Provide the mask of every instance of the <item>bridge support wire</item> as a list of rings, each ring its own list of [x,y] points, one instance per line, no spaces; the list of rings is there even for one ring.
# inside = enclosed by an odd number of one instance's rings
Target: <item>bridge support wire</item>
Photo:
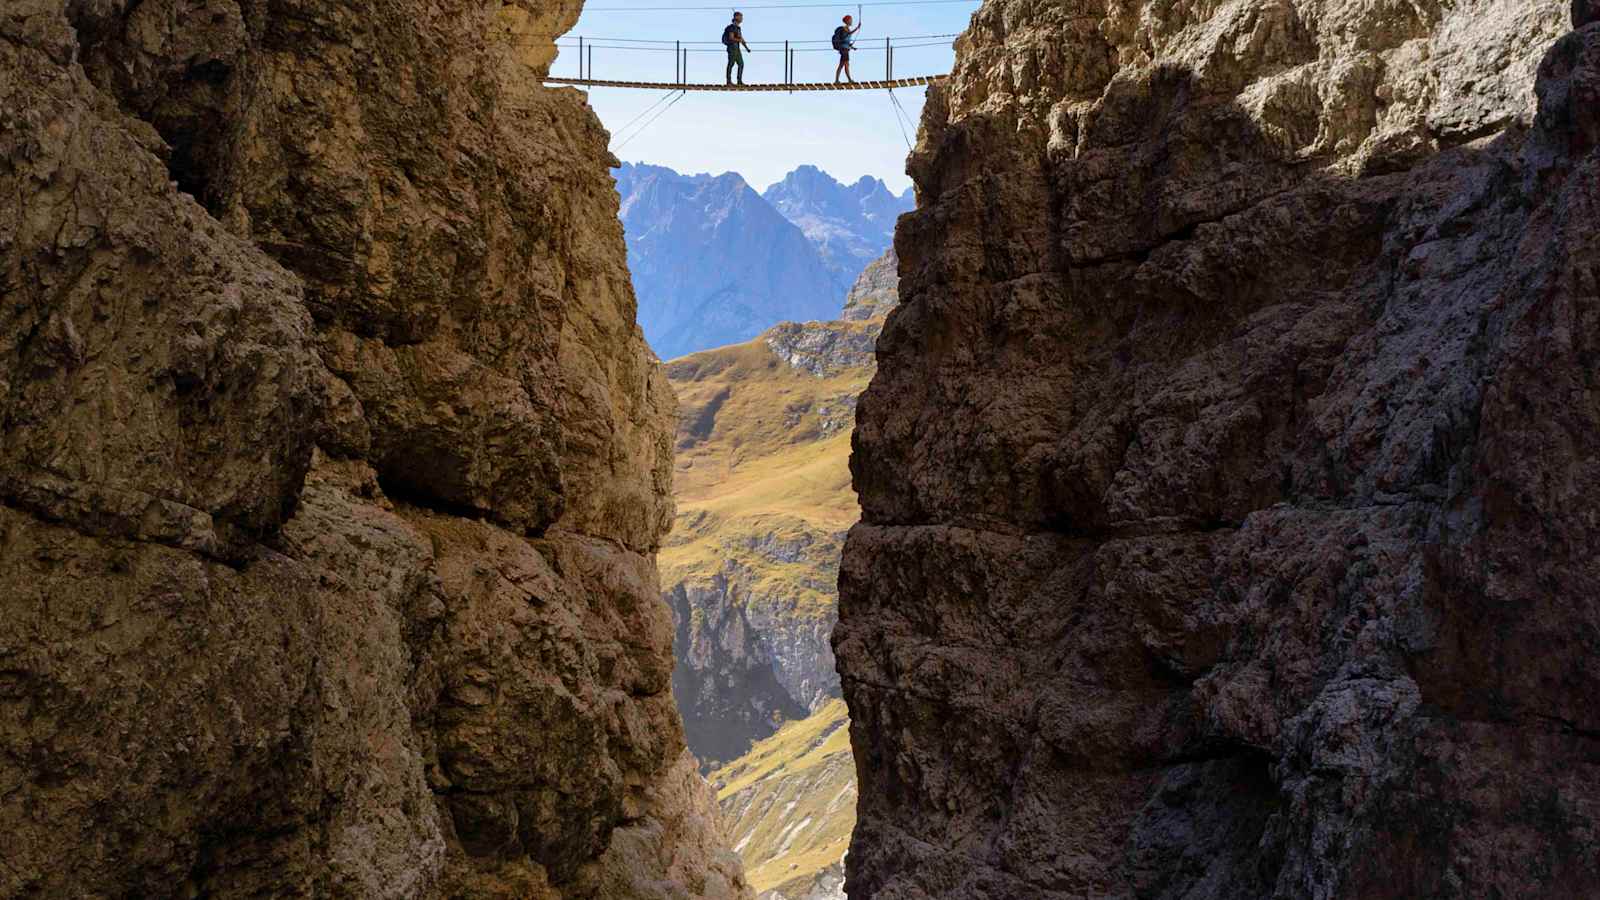
[[[901,130],[902,136],[909,150],[913,147],[907,132],[906,125],[910,119],[891,87],[887,92],[893,106],[896,117],[897,124]],[[916,128],[913,123],[913,131]]]
[[[629,128],[675,95],[677,91],[669,90],[620,128],[611,136],[614,141],[627,132]]]
[[[646,130],[652,124],[668,111],[678,102],[687,95],[687,91],[679,90],[668,94],[673,99],[663,107],[625,138],[614,146],[609,148],[612,153],[616,153]],[[662,101],[658,100],[654,107]]]

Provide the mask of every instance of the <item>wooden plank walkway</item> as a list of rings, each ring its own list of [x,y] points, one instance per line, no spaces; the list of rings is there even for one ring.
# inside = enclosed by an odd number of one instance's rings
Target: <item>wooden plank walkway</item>
[[[946,79],[948,75],[940,74],[885,80],[863,80],[852,83],[812,82],[804,83],[761,83],[727,85],[723,84],[646,82],[548,76],[543,79],[546,85],[562,85],[586,87],[606,87],[662,90],[739,92],[750,91],[784,92],[889,89],[933,84]]]

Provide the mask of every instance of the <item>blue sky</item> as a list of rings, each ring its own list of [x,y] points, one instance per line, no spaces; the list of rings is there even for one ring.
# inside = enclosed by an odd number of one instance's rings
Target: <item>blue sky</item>
[[[907,148],[888,94],[883,91],[804,93],[688,93],[622,146],[618,132],[663,97],[665,92],[594,87],[588,100],[613,135],[613,150],[621,160],[664,165],[685,173],[738,171],[758,192],[801,164],[814,164],[846,183],[868,174],[881,178],[897,193],[911,184],[903,169]],[[575,27],[558,42],[565,48],[581,35],[596,46],[592,56],[594,77],[671,82],[674,68],[672,52],[612,49],[628,42],[606,39],[655,39],[711,42],[689,53],[689,81],[721,83],[726,57],[717,42],[734,8],[744,11],[744,35],[756,51],[746,55],[746,82],[782,81],[782,50],[758,41],[808,40],[826,42],[843,14],[858,15],[855,7],[791,9],[760,8],[783,0],[759,0],[751,6],[710,10],[661,11],[646,8],[673,5],[704,6],[704,0],[592,0]],[[857,80],[884,77],[883,39],[962,32],[978,1],[922,5],[864,7],[852,67]],[[942,73],[949,69],[954,54],[947,39],[934,45],[895,50],[895,75]],[[796,53],[796,80],[832,80],[837,57],[824,43],[809,45],[824,51]],[[894,92],[913,123],[906,128],[913,141],[926,89],[912,88]],[[563,49],[551,69],[553,75],[577,76],[576,50]],[[626,138],[657,113],[652,110],[620,136]]]

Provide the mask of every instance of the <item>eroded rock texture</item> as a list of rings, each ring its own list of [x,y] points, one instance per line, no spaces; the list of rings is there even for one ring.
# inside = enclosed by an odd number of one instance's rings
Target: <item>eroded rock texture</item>
[[[1600,689],[1600,565],[1595,562],[1600,355],[1600,25],[1569,34],[1566,3],[1377,4],[1352,0],[1175,4],[987,2],[960,43],[954,80],[931,95],[912,162],[920,208],[899,226],[902,301],[879,340],[879,373],[861,403],[852,469],[865,517],[846,542],[836,643],[861,778],[860,819],[847,864],[853,898],[1583,897],[1600,891],[1600,723],[1592,699]]]
[[[669,522],[673,400],[636,327],[603,131],[577,94],[535,84],[577,7],[456,0],[237,2],[231,0],[7,0],[0,24],[0,466],[0,896],[733,897],[748,893],[685,750],[670,692],[671,620],[660,600],[654,553]]]

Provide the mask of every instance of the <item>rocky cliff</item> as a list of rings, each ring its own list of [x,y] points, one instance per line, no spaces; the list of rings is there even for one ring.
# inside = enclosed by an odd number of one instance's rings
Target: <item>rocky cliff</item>
[[[898,274],[899,258],[891,246],[884,254],[864,268],[847,295],[840,318],[847,321],[867,321],[886,317],[898,302]]]
[[[1357,0],[1203,3],[990,0],[959,43],[953,79],[931,92],[910,166],[920,206],[898,230],[902,300],[879,341],[879,372],[860,403],[852,468],[865,519],[846,540],[836,644],[861,780],[860,817],[847,864],[853,898],[1574,897],[1600,892],[1597,716],[1600,564],[1595,559],[1600,429],[1600,25],[1569,34],[1566,3],[1381,4]]]
[[[604,134],[578,94],[536,85],[576,7],[476,0],[143,0],[9,0],[0,11],[0,193],[0,422],[0,832],[5,834],[0,896],[733,897],[746,893],[736,862],[722,846],[710,793],[693,771],[669,690],[671,621],[659,598],[654,553],[670,522],[671,392],[637,330]]]

